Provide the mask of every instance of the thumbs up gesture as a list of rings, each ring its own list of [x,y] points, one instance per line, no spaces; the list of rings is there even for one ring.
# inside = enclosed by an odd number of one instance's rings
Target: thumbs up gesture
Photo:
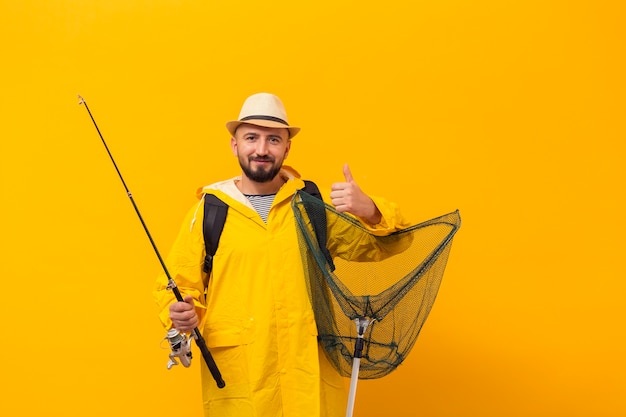
[[[332,184],[330,196],[332,205],[340,212],[347,212],[359,217],[368,223],[374,225],[380,222],[382,215],[371,198],[363,192],[354,180],[348,164],[343,165],[343,174],[346,182],[337,182]]]

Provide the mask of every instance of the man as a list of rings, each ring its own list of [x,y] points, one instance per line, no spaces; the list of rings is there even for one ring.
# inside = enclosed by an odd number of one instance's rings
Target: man
[[[307,291],[291,200],[297,190],[304,188],[304,182],[295,171],[283,164],[290,151],[292,140],[301,129],[289,125],[283,104],[278,97],[264,92],[250,96],[244,103],[238,119],[227,123],[233,154],[239,159],[242,175],[203,188],[202,194],[214,194],[230,207],[214,260],[210,278],[203,271],[204,251],[202,202],[191,209],[181,229],[167,262],[171,275],[185,298],[185,302],[177,302],[167,287],[166,276],[159,277],[155,289],[155,298],[161,310],[160,317],[166,327],[188,332],[199,327],[227,386],[218,389],[206,365],[202,363],[203,393],[205,416],[312,417],[344,416],[347,398],[344,381],[332,367],[317,342],[316,324]],[[395,205],[379,198],[371,198],[360,189],[346,164],[343,169],[345,181],[332,184],[330,200],[337,210],[356,216],[366,227],[378,233],[390,233],[406,225]],[[329,227],[329,241],[337,237]]]

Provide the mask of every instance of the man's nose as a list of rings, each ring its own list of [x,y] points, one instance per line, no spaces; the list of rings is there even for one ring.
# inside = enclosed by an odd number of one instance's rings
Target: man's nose
[[[268,151],[268,144],[266,140],[259,140],[258,142],[257,140],[256,153],[259,155],[266,155]]]

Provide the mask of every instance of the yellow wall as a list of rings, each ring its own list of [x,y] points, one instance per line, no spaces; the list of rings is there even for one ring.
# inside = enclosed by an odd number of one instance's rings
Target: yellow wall
[[[192,369],[165,370],[168,351],[158,347],[163,334],[150,293],[160,266],[84,108],[78,105],[77,93],[86,99],[161,251],[166,254],[197,187],[238,173],[223,124],[237,115],[242,100],[251,93],[270,90],[284,98],[292,122],[303,127],[287,161],[323,187],[341,179],[341,165],[347,161],[364,190],[396,199],[416,222],[459,208],[463,219],[434,309],[407,361],[386,379],[359,382],[355,416],[477,416],[613,417],[626,415],[624,218],[626,57],[623,1],[315,1],[1,0],[2,77],[0,90],[2,314],[0,416],[28,416],[201,415],[197,354]]]

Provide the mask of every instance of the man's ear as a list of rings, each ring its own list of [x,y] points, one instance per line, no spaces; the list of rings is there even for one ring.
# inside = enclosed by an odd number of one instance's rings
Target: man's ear
[[[237,156],[237,143],[235,137],[231,137],[231,143],[230,143],[232,151],[235,156]]]
[[[284,159],[287,159],[287,157],[290,151],[291,143],[291,139],[289,139],[287,144],[284,156]]]

